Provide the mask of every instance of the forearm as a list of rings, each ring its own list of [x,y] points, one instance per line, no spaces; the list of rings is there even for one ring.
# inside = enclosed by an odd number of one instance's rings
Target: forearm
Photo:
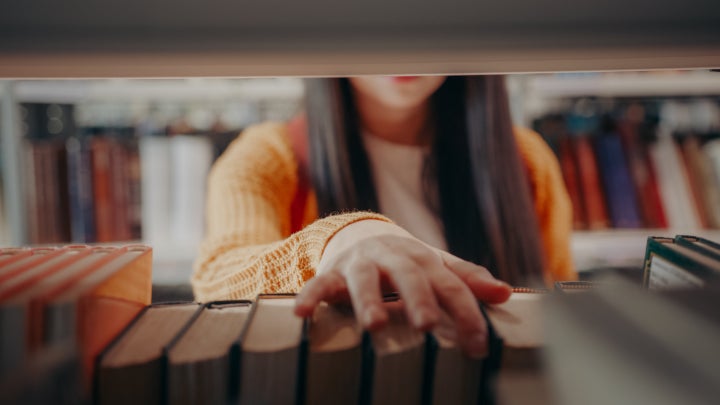
[[[313,277],[325,247],[330,239],[340,230],[346,226],[355,222],[368,219],[390,221],[385,217],[371,212],[353,212],[330,216],[316,221],[300,231],[283,240],[259,245],[249,245],[232,235],[217,236],[208,238],[203,245],[196,263],[192,283],[196,299],[201,302],[225,299],[254,299],[258,293],[298,292],[307,280]]]

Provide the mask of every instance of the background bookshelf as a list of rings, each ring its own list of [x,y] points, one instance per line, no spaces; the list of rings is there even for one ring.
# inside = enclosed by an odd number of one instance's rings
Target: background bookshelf
[[[172,159],[161,159],[167,152],[153,152],[142,157],[143,140],[184,143],[190,148],[212,148],[212,157],[244,127],[258,121],[287,119],[299,108],[302,95],[302,82],[294,78],[267,79],[185,78],[178,79],[15,80],[0,81],[0,116],[3,192],[2,204],[3,214],[1,243],[5,245],[28,243],[27,182],[24,178],[28,144],[22,133],[19,105],[31,103],[53,103],[73,106],[76,125],[82,128],[93,127],[109,129],[131,128],[130,137],[141,156],[141,165],[155,164],[154,174],[173,171]],[[609,104],[630,100],[667,100],[680,102],[715,101],[720,94],[720,73],[698,70],[678,71],[513,75],[508,78],[514,121],[532,128],[539,119],[550,114],[561,114],[580,100]],[[609,267],[636,267],[641,264],[646,236],[653,235],[694,234],[720,240],[720,230],[696,226],[674,226],[669,228],[601,229],[578,229],[572,237],[575,264],[581,270]],[[148,214],[143,217],[140,239],[155,246],[155,282],[161,284],[183,283],[187,280],[200,236],[198,216],[189,221],[192,235],[187,238],[176,238],[181,231],[166,230],[148,237]],[[183,208],[192,212],[201,211],[204,183],[201,177],[178,194],[166,189],[166,200],[194,200],[196,204]],[[208,158],[196,172],[205,172],[212,158]],[[193,141],[200,141],[200,146],[190,146]],[[708,133],[719,128],[706,128]]]

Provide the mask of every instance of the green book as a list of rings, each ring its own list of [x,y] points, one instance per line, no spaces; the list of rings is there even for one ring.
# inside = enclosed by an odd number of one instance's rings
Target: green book
[[[713,258],[713,259],[720,260],[720,243],[719,243],[700,237],[688,235],[676,235],[675,242],[680,245],[685,246],[696,251],[704,254]]]
[[[676,242],[674,238],[662,237],[649,237],[647,241],[644,265],[643,284],[646,289],[657,290],[684,288],[694,288],[703,287],[712,282],[717,281],[720,277],[720,261],[696,250]]]

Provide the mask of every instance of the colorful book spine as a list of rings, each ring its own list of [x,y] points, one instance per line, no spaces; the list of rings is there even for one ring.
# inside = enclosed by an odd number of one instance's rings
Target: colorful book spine
[[[639,228],[643,225],[639,214],[636,196],[624,154],[620,138],[616,133],[609,133],[598,137],[595,144],[600,172],[606,194],[609,214],[613,227],[618,228]]]

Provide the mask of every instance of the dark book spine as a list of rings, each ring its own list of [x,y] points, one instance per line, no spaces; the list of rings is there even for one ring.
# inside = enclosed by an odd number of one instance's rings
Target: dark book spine
[[[70,137],[67,142],[68,182],[71,226],[72,242],[88,243],[95,242],[95,232],[92,184],[91,161],[89,146],[87,139],[76,137]]]
[[[128,218],[130,229],[130,239],[134,240],[138,240],[142,239],[142,220],[141,165],[138,140],[134,139],[125,143],[126,150],[128,182]]]
[[[636,194],[632,183],[619,136],[615,133],[609,133],[597,138],[596,143],[596,150],[600,171],[607,197],[608,209],[613,226],[617,228],[640,228],[642,224],[637,206]]]
[[[128,174],[129,170],[125,147],[117,138],[110,141],[110,178],[112,217],[113,240],[118,241],[126,241],[130,240],[129,203],[129,183]]]

